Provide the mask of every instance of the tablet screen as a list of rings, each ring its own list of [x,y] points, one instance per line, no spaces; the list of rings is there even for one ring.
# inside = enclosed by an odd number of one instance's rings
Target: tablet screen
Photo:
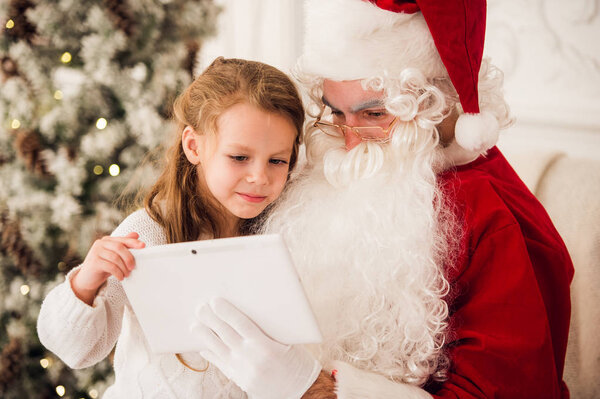
[[[122,283],[132,307],[153,352],[158,353],[173,353],[197,351],[201,349],[194,334],[190,330],[196,309],[214,297],[223,297],[251,318],[268,336],[284,344],[319,343],[322,338],[315,319],[287,249],[280,234],[248,236],[162,245],[131,251],[136,261],[136,267]]]

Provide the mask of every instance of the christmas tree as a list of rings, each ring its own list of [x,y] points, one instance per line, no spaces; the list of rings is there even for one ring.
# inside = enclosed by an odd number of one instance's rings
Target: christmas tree
[[[213,33],[219,8],[210,0],[195,1],[173,0],[11,0],[0,2],[0,21],[3,32],[0,42],[0,345],[0,398],[94,398],[100,396],[112,379],[110,359],[86,370],[71,370],[39,343],[35,326],[41,302],[49,290],[64,279],[65,273],[81,262],[94,239],[111,232],[125,216],[125,207],[115,205],[117,196],[129,200],[137,189],[151,182],[158,173],[151,163],[140,163],[149,152],[160,152],[161,145],[172,130],[168,118],[173,98],[191,82],[197,53],[204,38]],[[126,186],[129,194],[121,195]]]

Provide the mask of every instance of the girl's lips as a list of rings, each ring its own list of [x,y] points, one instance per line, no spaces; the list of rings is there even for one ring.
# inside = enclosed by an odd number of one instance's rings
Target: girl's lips
[[[266,198],[266,196],[258,196],[250,194],[240,193],[237,194],[243,199],[249,202],[255,203],[259,203],[265,200]]]

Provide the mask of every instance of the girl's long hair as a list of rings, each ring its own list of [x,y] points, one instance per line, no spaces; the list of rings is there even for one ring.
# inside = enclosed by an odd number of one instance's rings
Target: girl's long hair
[[[245,102],[267,112],[275,113],[285,117],[296,127],[297,133],[289,165],[290,172],[297,161],[298,150],[304,119],[304,111],[301,99],[295,86],[286,74],[273,67],[259,62],[219,57],[177,98],[173,106],[173,119],[177,126],[172,144],[166,153],[166,164],[160,176],[143,199],[143,205],[151,217],[164,228],[168,243],[172,243],[197,240],[203,237],[218,238],[222,236],[222,217],[224,209],[216,200],[205,185],[201,183],[199,176],[201,166],[195,165],[188,161],[182,147],[182,133],[186,126],[190,126],[199,134],[217,135],[217,124],[219,116],[233,105]],[[240,227],[240,233],[245,234],[256,219],[245,220]]]

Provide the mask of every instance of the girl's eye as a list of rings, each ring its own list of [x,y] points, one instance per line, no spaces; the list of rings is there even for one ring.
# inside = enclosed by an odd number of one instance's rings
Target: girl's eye
[[[271,164],[280,165],[287,165],[288,163],[288,161],[280,159],[272,159],[269,161]]]
[[[231,159],[237,162],[242,162],[247,160],[248,158],[247,156],[239,155],[232,155],[228,157],[232,158]]]

